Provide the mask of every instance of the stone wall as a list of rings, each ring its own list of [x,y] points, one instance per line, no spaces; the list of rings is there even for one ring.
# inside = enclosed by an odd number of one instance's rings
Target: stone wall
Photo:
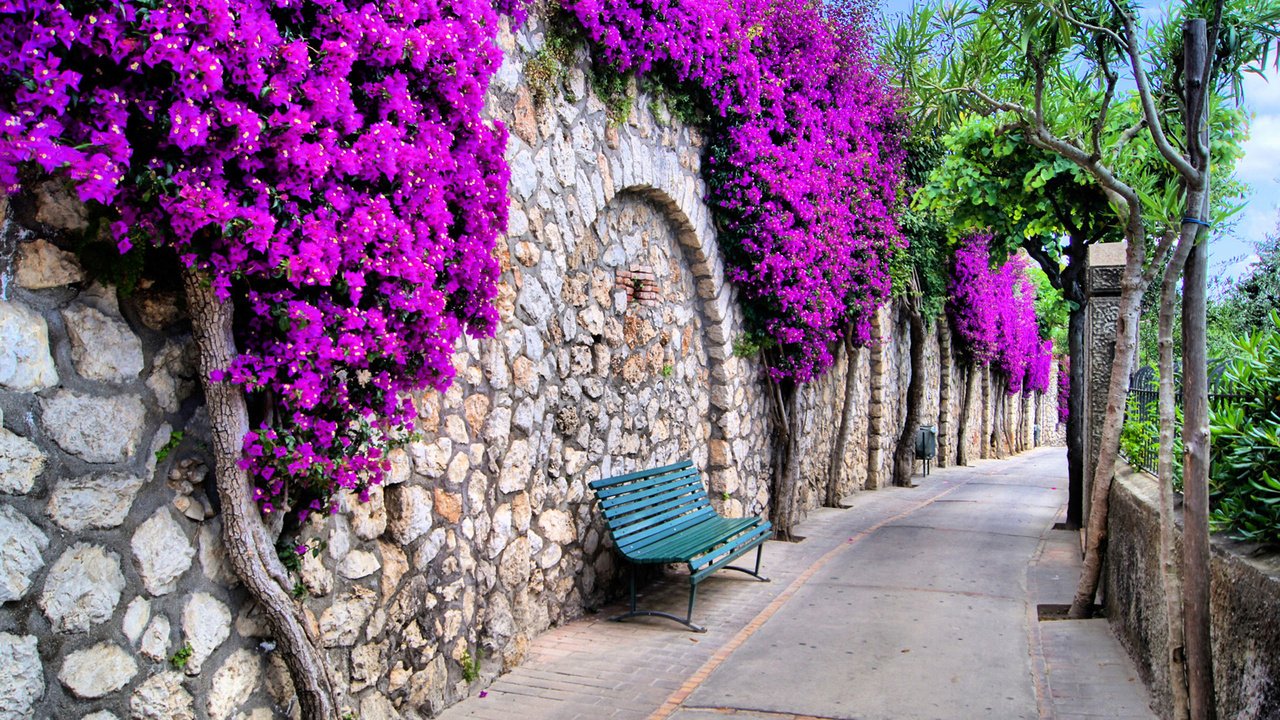
[[[1280,560],[1274,553],[1260,557],[1254,549],[1216,536],[1211,542],[1211,630],[1217,717],[1250,720],[1280,717],[1280,628],[1274,620],[1280,615]],[[1108,520],[1108,547],[1104,579],[1104,601],[1109,621],[1128,650],[1153,695],[1158,711],[1166,718],[1171,712],[1167,662],[1164,658],[1167,630],[1163,588],[1158,565],[1159,531],[1159,491],[1156,479],[1120,464],[1112,491]],[[1176,533],[1180,551],[1181,532]]]
[[[488,96],[489,115],[510,128],[510,234],[501,244],[500,325],[494,339],[458,343],[454,387],[418,398],[422,440],[392,453],[392,476],[363,503],[345,497],[343,514],[311,520],[302,535],[324,548],[301,561],[296,591],[329,659],[343,707],[365,720],[428,717],[522,660],[530,638],[618,595],[617,563],[585,484],[591,480],[689,457],[705,472],[713,502],[727,515],[768,512],[774,431],[759,363],[732,354],[743,318],[723,266],[700,175],[704,140],[642,94],[619,123],[588,84],[584,57],[537,104],[524,71],[543,43],[542,22],[534,16],[521,29],[498,36],[506,57]],[[0,644],[0,718],[264,718],[298,715],[288,676],[261,619],[225,564],[189,331],[176,289],[152,280],[127,293],[97,280],[68,251],[89,226],[86,212],[51,182],[0,205]],[[895,309],[886,308],[875,345],[854,353],[852,437],[843,461],[842,494],[884,486],[903,417],[909,367],[906,328]],[[801,512],[821,504],[850,361],[841,350],[833,371],[799,391]],[[939,416],[939,340],[931,335],[927,355],[926,423]],[[161,267],[147,277],[176,277]]]

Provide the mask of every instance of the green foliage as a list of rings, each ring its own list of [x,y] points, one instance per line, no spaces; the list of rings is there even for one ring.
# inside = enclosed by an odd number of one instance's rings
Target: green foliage
[[[947,220],[943,215],[929,210],[906,207],[899,213],[899,229],[908,243],[905,252],[894,253],[890,261],[890,271],[895,297],[910,297],[918,303],[923,318],[928,324],[941,315],[946,297],[950,257]],[[909,188],[918,188],[942,159],[942,145],[936,141],[912,138],[906,142],[906,159],[903,165],[904,180]]]
[[[553,92],[560,88],[569,68],[573,64],[577,50],[584,42],[578,27],[567,14],[561,11],[553,13],[548,17],[544,45],[525,65],[525,78],[535,105],[542,106],[549,100]]]
[[[1160,432],[1157,400],[1150,396],[1145,402],[1132,393],[1127,399],[1125,421],[1121,431],[1119,448],[1121,454],[1132,465],[1143,469],[1153,474],[1157,474],[1157,452]],[[1181,492],[1183,485],[1182,459],[1184,450],[1182,438],[1182,415],[1180,407],[1175,409],[1172,461],[1173,475],[1172,486],[1175,491]]]
[[[1269,315],[1275,309],[1280,307],[1280,228],[1276,229],[1255,246],[1258,259],[1242,277],[1226,286],[1217,298],[1212,301],[1208,309],[1211,344],[1215,335],[1237,336],[1266,329],[1269,325]]]
[[[1038,266],[1029,265],[1027,271],[1036,288],[1035,310],[1042,337],[1053,341],[1054,355],[1061,355],[1068,352],[1068,328],[1071,305],[1063,296],[1062,292],[1053,286],[1048,277]]]
[[[1064,242],[1069,234],[1079,236],[1086,243],[1121,239],[1121,225],[1098,184],[1075,164],[1055,154],[1031,146],[1019,132],[1003,127],[992,117],[974,117],[952,129],[942,140],[947,152],[916,195],[913,206],[947,218],[952,239],[972,231],[991,230],[998,244],[991,248],[994,260],[998,262],[1022,245],[1039,260],[1060,267],[1064,262]]]
[[[482,655],[482,651],[477,649],[476,656],[473,657],[469,650],[464,650],[460,663],[464,681],[469,683],[473,682],[480,677],[480,663]]]
[[[173,668],[179,671],[184,670],[194,653],[194,649],[189,642],[184,642],[184,644],[168,659]]]
[[[693,127],[707,128],[711,125],[716,115],[711,108],[710,100],[700,88],[687,83],[681,83],[676,79],[659,72],[647,75],[641,79],[640,87],[652,97],[652,105],[658,118],[665,115]]]
[[[160,449],[156,451],[155,456],[157,463],[164,461],[181,442],[184,436],[184,431],[174,431],[171,435],[168,441]]]
[[[668,363],[663,366],[661,370],[661,376],[664,378],[671,378],[674,374],[674,366]]]
[[[767,340],[754,333],[744,332],[735,338],[733,344],[733,356],[740,358],[749,358],[756,357],[765,347]]]
[[[634,105],[636,93],[632,86],[634,76],[630,73],[623,73],[609,64],[596,61],[591,64],[589,76],[592,87],[605,106],[608,119],[613,126],[619,126],[626,122]]]
[[[98,215],[92,220],[88,230],[72,239],[72,251],[92,279],[116,286],[121,296],[128,297],[134,292],[148,265],[148,259],[150,243],[145,241],[137,241],[123,254],[111,238],[107,220],[104,216]]]
[[[1210,430],[1212,440],[1211,485],[1213,508],[1210,520],[1214,530],[1225,531],[1240,539],[1266,543],[1280,543],[1280,479],[1275,474],[1280,466],[1280,311],[1273,310],[1269,319],[1271,328],[1239,337],[1233,344],[1233,356],[1225,371],[1221,389],[1231,395],[1229,400],[1219,402],[1211,409]]]

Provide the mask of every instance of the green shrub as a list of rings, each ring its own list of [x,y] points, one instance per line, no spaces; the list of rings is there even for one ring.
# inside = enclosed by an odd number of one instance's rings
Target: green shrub
[[[1280,312],[1273,311],[1270,316],[1272,328],[1231,340],[1233,358],[1226,368],[1221,392],[1229,396],[1213,404],[1210,415],[1212,446],[1210,487],[1212,501],[1211,526],[1216,531],[1225,531],[1238,539],[1266,543],[1280,543],[1280,480],[1272,475],[1280,466]]]

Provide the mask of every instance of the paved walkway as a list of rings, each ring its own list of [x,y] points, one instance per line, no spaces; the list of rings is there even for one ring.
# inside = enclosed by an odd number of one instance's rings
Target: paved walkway
[[[696,619],[710,630],[701,636],[659,619],[606,622],[618,608],[550,630],[534,640],[526,663],[498,679],[483,698],[476,696],[447,710],[441,718],[588,720],[607,718],[782,720],[953,718],[1153,718],[1144,686],[1104,620],[1038,622],[1036,605],[1068,602],[1079,570],[1077,535],[1051,528],[1065,513],[1065,450],[1045,447],[1004,461],[979,461],[975,467],[938,469],[912,489],[894,488],[852,496],[850,510],[817,510],[797,529],[804,542],[766,544],[763,571],[774,579],[767,585],[730,572],[700,584]],[[649,589],[642,604],[682,611],[688,585],[675,577]]]

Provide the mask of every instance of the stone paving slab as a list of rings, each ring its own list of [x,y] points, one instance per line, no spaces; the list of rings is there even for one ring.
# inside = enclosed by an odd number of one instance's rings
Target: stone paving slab
[[[674,718],[678,720],[828,720],[839,717],[1151,718],[1145,688],[1104,620],[1037,622],[1035,604],[1069,602],[1080,563],[1076,533],[1050,530],[1065,506],[1065,451],[1041,449],[1002,461],[979,461],[974,467],[937,469],[915,487],[861,493],[848,499],[850,510],[817,509],[798,528],[804,543],[766,543],[762,570],[774,580],[766,584],[730,572],[701,583],[695,620],[709,627],[707,634],[693,634],[659,618],[612,623],[604,619],[623,610],[618,604],[534,638],[526,662],[494,681],[484,698],[473,697],[443,712],[442,719]],[[682,614],[688,586],[680,577],[669,577],[647,588],[642,604]],[[982,533],[979,515],[986,505],[992,532]]]

